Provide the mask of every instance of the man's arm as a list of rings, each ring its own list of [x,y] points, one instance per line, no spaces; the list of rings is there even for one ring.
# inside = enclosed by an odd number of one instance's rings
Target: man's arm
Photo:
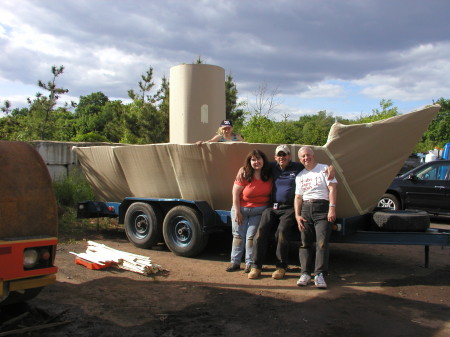
[[[328,221],[333,223],[336,219],[336,210],[337,190],[337,184],[335,183],[331,183],[328,185],[329,195],[329,202]]]
[[[333,180],[335,178],[336,174],[336,172],[334,166],[330,165],[326,168],[325,173],[327,176],[328,180]]]

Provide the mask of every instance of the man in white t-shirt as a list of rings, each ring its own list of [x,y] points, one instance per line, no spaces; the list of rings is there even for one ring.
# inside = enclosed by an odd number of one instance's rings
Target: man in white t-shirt
[[[311,280],[311,276],[314,271],[314,282],[317,288],[327,288],[324,276],[328,271],[329,247],[329,241],[332,228],[332,224],[336,219],[336,205],[337,183],[336,179],[328,180],[325,171],[327,165],[321,164],[316,162],[313,149],[307,146],[300,148],[298,154],[299,160],[306,167],[296,177],[296,187],[294,205],[295,215],[299,229],[301,233],[301,242],[299,253],[301,268],[301,274],[297,284],[299,286],[306,286]]]

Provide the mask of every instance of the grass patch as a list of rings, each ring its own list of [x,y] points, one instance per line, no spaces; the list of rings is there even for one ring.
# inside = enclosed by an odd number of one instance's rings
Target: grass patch
[[[79,241],[92,240],[96,240],[104,238],[122,238],[127,241],[123,226],[118,224],[116,218],[103,218],[81,219],[77,219],[76,214],[76,209],[73,207],[64,207],[64,210],[59,218],[59,235],[58,233],[59,242],[64,243],[74,243]]]
[[[95,196],[92,188],[82,172],[80,168],[76,167],[71,170],[67,177],[57,180],[53,182],[53,189],[54,189],[57,202],[60,207],[69,206],[76,206],[77,203],[87,200],[94,200]]]
[[[58,206],[59,230],[58,238],[61,243],[71,243],[84,240],[92,240],[104,238],[123,237],[126,241],[126,236],[124,232],[123,226],[118,224],[116,218],[77,219],[76,208],[78,202],[89,200],[96,200],[93,191],[87,180],[79,168],[74,168],[67,177],[53,182],[53,186]]]

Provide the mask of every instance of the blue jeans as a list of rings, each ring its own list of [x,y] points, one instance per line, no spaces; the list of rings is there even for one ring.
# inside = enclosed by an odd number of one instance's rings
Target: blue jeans
[[[329,241],[332,229],[332,224],[328,222],[327,218],[328,214],[329,202],[324,200],[320,202],[310,203],[304,202],[302,205],[301,216],[307,220],[304,224],[306,229],[301,234],[301,244],[299,250],[299,255],[301,267],[301,272],[310,274],[314,271],[315,274],[322,273],[326,274],[328,270],[329,250]],[[314,246],[314,242],[316,242],[315,248]]]
[[[268,206],[263,206],[259,207],[240,207],[240,211],[243,217],[243,221],[240,226],[235,220],[236,213],[234,208],[231,209],[232,230],[233,238],[231,256],[231,263],[236,264],[240,264],[245,250],[245,264],[251,264],[253,260],[253,239],[257,231],[262,213]]]

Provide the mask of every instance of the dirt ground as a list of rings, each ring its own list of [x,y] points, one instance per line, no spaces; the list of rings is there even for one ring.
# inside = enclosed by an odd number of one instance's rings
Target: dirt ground
[[[231,273],[224,272],[229,260],[231,235],[225,234],[212,236],[204,254],[194,258],[177,257],[163,245],[151,250],[138,249],[128,242],[123,231],[115,231],[89,234],[85,239],[103,243],[113,248],[150,257],[153,262],[168,270],[150,277],[117,269],[91,270],[76,264],[70,252],[85,252],[87,245],[86,240],[59,244],[56,261],[59,268],[56,284],[46,288],[25,306],[1,311],[4,320],[18,314],[13,310],[30,312],[28,319],[62,324],[51,328],[20,334],[26,336],[159,336],[164,337],[187,336],[361,336],[450,336],[450,269],[449,248],[430,246],[430,267],[424,269],[424,246],[412,246],[332,244],[330,260],[330,274],[327,279],[329,289],[319,290],[312,285],[300,288],[296,284],[299,274],[297,250],[294,244],[291,251],[292,260],[286,279],[272,280],[273,256],[269,256],[261,279],[249,280],[243,270]],[[450,221],[445,221],[440,225],[450,229]]]

